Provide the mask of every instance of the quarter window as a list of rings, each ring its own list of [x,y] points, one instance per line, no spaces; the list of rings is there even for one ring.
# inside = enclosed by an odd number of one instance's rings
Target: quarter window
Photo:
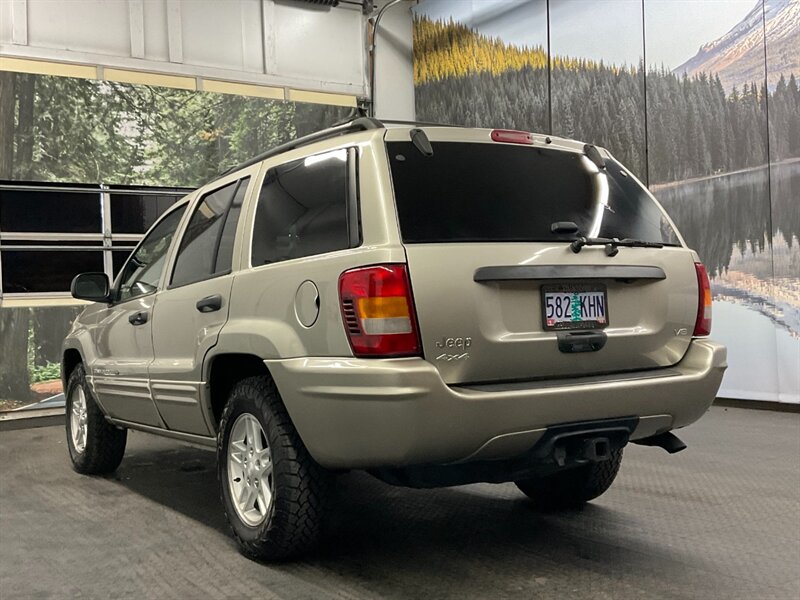
[[[357,244],[358,236],[357,208],[354,192],[356,184],[354,177],[354,152],[342,149],[286,163],[268,171],[260,192],[255,218],[250,262],[254,266],[344,249]]]
[[[249,177],[225,186],[204,196],[192,215],[181,242],[170,286],[179,286],[203,280],[230,272],[232,265],[233,244],[240,211]]]

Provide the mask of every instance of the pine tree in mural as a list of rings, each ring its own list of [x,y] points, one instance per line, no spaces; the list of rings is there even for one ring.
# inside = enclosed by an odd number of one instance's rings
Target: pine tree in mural
[[[347,115],[347,108],[296,104],[257,98],[60,77],[0,73],[0,179],[143,185],[194,186],[202,184],[228,168],[272,147],[307,132],[328,126]]]

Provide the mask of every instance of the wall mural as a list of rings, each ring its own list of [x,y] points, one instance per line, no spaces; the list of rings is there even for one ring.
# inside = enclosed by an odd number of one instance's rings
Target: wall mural
[[[231,95],[110,82],[5,72],[0,71],[0,181],[50,182],[92,184],[153,185],[195,187],[209,181],[219,173],[275,145],[328,126],[348,116],[349,108],[295,103]],[[59,397],[61,343],[75,316],[82,310],[80,306],[4,306],[1,294],[0,298],[0,412]],[[77,233],[59,225],[59,215],[54,211],[41,215],[42,231],[70,234]],[[102,251],[80,253],[87,258],[78,270],[101,270]],[[161,212],[171,203],[153,199],[147,210]],[[10,261],[13,253],[8,245],[0,255],[0,261]],[[64,199],[64,208],[75,210],[75,199]],[[95,195],[98,222],[100,213],[99,195]],[[30,211],[43,206],[32,201]],[[61,293],[68,288],[46,288]],[[99,257],[99,267],[89,259]],[[5,201],[0,189],[0,207]],[[11,270],[6,262],[6,280]],[[102,235],[99,224],[94,233]],[[4,198],[11,203],[10,192]]]
[[[350,109],[314,104],[304,104],[250,97],[112,82],[6,72],[0,71],[0,180],[46,181],[196,187],[208,181],[224,170],[278,144],[330,125],[346,116]]]
[[[729,365],[720,396],[800,403],[800,83],[800,0],[598,0],[590,3],[571,0],[426,0],[415,9],[414,66],[417,117],[421,120],[475,126],[517,128],[573,137],[605,146],[647,183],[677,223],[690,246],[696,249],[711,272],[714,297],[714,337],[729,345]]]

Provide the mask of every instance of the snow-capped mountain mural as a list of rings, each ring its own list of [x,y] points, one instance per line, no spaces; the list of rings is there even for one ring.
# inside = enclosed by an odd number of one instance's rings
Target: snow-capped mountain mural
[[[791,72],[800,73],[800,0],[765,0],[764,4],[759,0],[744,19],[723,36],[700,47],[696,55],[675,69],[673,73],[693,75],[701,72],[718,74],[724,87],[729,91],[734,85],[740,88],[744,83],[763,82],[765,69],[764,42],[766,36],[770,66],[768,78],[769,87],[773,90],[782,73],[788,77]]]

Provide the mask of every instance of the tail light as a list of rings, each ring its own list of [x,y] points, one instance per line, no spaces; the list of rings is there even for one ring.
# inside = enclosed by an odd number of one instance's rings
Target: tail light
[[[492,130],[491,135],[491,139],[496,142],[514,143],[518,144],[531,145],[534,143],[533,137],[531,133],[523,131],[511,130]]]
[[[696,272],[698,283],[698,305],[696,321],[694,329],[693,336],[707,336],[710,334],[712,321],[712,297],[709,279],[706,269],[702,263],[695,263]]]
[[[349,270],[340,275],[339,288],[342,314],[346,330],[355,356],[362,357],[420,356],[420,345],[415,311],[406,266],[402,264],[386,264]]]

